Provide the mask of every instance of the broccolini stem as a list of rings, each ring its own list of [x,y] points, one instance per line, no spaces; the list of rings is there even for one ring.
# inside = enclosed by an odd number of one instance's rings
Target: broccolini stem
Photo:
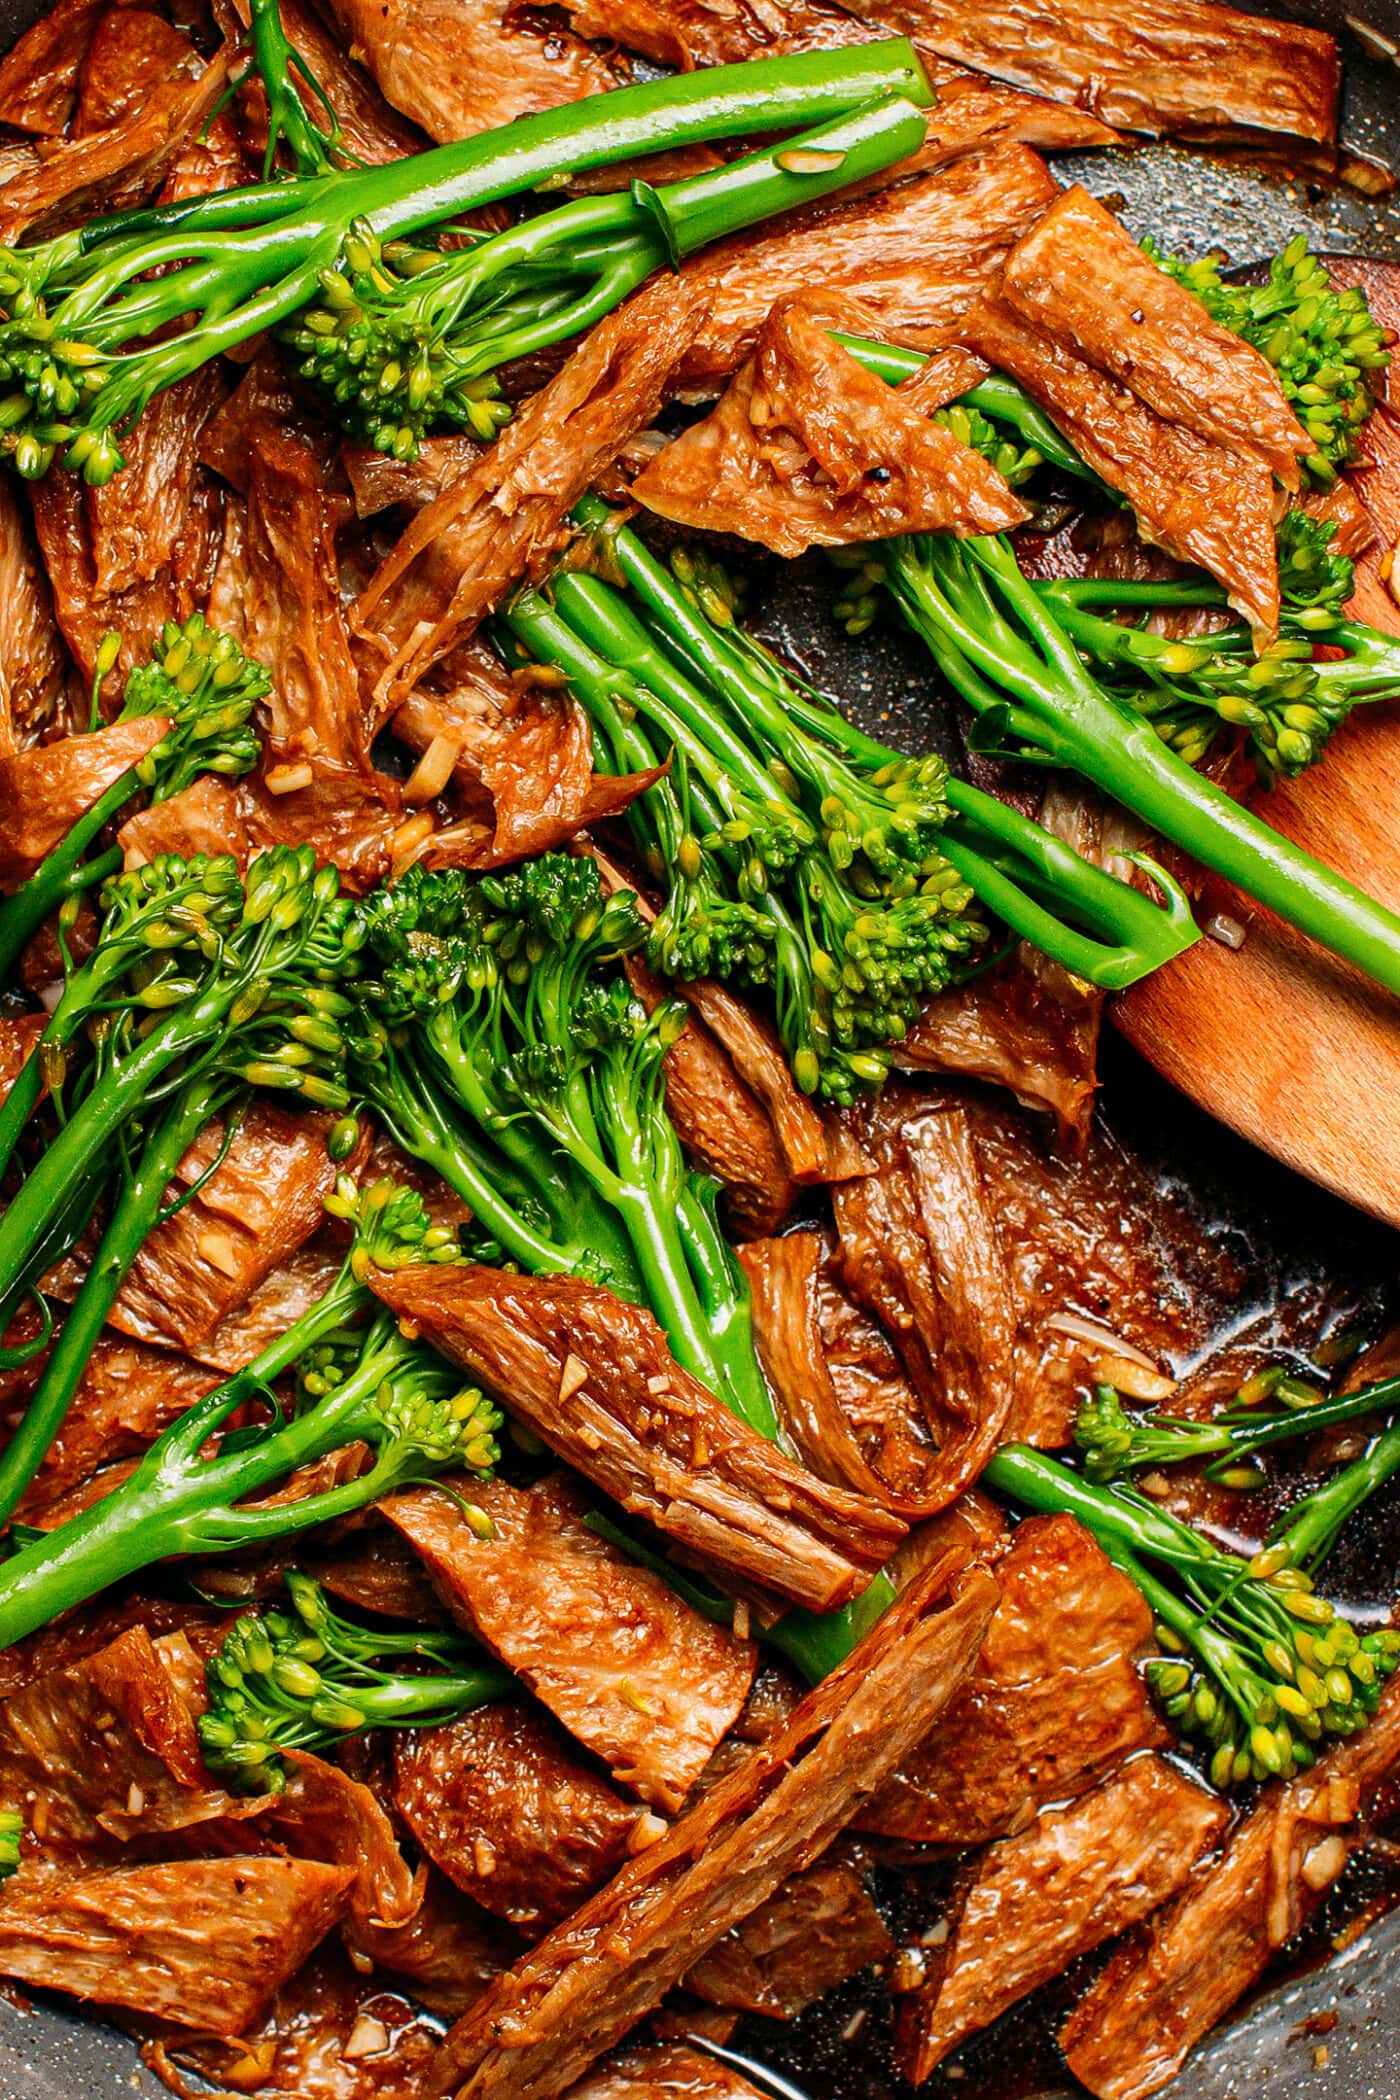
[[[141,784],[135,769],[128,769],[97,800],[21,887],[0,903],[0,978],[8,977],[21,953],[52,912],[68,898],[103,881],[123,865],[120,849],[116,847],[85,864],[81,858],[116,814],[139,792]]]
[[[1132,1414],[1125,1410],[1112,1387],[1100,1387],[1095,1397],[1081,1406],[1075,1427],[1075,1441],[1083,1453],[1086,1475],[1101,1484],[1149,1466],[1208,1460],[1207,1476],[1229,1486],[1243,1488],[1260,1486],[1265,1476],[1247,1463],[1262,1449],[1394,1407],[1400,1400],[1400,1378],[1392,1378],[1324,1399],[1315,1396],[1271,1415],[1241,1402],[1208,1422],[1162,1412]],[[1285,1383],[1279,1397],[1289,1394]]]
[[[1346,1519],[1400,1469],[1400,1423],[1394,1423],[1380,1433],[1364,1454],[1338,1470],[1331,1478],[1285,1512],[1271,1534],[1271,1544],[1287,1552],[1289,1566],[1314,1569],[1330,1551]],[[1320,1411],[1310,1411],[1310,1420]]]
[[[1051,763],[1077,771],[1167,839],[1392,992],[1400,994],[1400,917],[1257,818],[1166,746],[1148,723],[1114,704],[1089,675],[1048,603],[1022,574],[1005,540],[948,541],[886,542],[890,587],[911,625],[929,644],[941,669],[978,712],[986,711],[991,690],[1013,696],[1001,709],[1006,731]],[[1001,611],[1004,605],[1020,625],[1014,628]]]
[[[62,1424],[93,1349],[130,1268],[158,1218],[165,1194],[187,1149],[235,1090],[218,1072],[201,1075],[183,1085],[155,1127],[125,1188],[120,1188],[108,1226],[21,1421],[0,1457],[0,1527],[7,1523],[42,1464]]]

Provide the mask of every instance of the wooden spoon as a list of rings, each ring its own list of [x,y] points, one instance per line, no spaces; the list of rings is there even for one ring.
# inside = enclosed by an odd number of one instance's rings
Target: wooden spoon
[[[1223,883],[1210,882],[1199,905],[1203,924],[1217,917],[1245,929],[1238,950],[1211,937],[1113,1002],[1112,1016],[1125,1037],[1170,1081],[1215,1116],[1297,1170],[1393,1225],[1400,1225],[1400,1004]],[[1400,911],[1400,705],[1360,706],[1339,731],[1320,765],[1256,798],[1258,812],[1281,831],[1389,905]],[[1400,413],[1382,406],[1366,428],[1367,469],[1355,483],[1376,528],[1377,548],[1359,563],[1354,615],[1400,634],[1400,604],[1381,576],[1382,565],[1400,540]],[[1376,317],[1400,333],[1400,265],[1376,265],[1353,258],[1326,259],[1336,282],[1365,284]]]

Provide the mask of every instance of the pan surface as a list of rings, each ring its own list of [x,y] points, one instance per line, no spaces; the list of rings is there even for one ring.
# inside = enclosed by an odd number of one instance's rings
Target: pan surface
[[[1116,1040],[1104,1042],[1102,1100],[1109,1125],[1247,1259],[1260,1306],[1330,1286],[1337,1304],[1379,1309],[1400,1279],[1400,1238],[1295,1177],[1189,1106]],[[1400,1908],[1358,1931],[1358,1920],[1380,1889],[1348,1871],[1302,1965],[1199,2051],[1169,2094],[1184,2100],[1400,2100]],[[1059,159],[1056,169],[1113,203],[1133,232],[1185,253],[1221,246],[1237,264],[1260,259],[1303,231],[1315,247],[1400,260],[1400,198],[1375,200],[1347,187],[1328,192],[1299,178],[1266,178],[1242,162],[1209,159],[1165,146]],[[945,742],[948,731],[931,699],[925,659],[891,633],[845,645],[822,615],[830,587],[800,564],[774,588],[755,578],[757,624],[890,740],[912,748]],[[0,2100],[104,2100],[165,2093],[120,2032],[43,1997],[0,1997]],[[733,2047],[820,2100],[909,2100],[890,2070],[884,1987],[858,1979],[788,2027],[754,2020],[741,2029]],[[1254,0],[1255,11],[1307,20],[1341,35],[1346,67],[1344,138],[1351,151],[1400,167],[1400,62],[1376,54],[1400,38],[1397,0]],[[1052,1986],[963,2052],[921,2090],[932,2100],[1069,2100],[1050,2037],[1067,1986]],[[1400,1492],[1376,1507],[1355,1573],[1358,1587],[1394,1588]],[[915,1932],[936,1913],[936,1884],[913,1875],[887,1883],[892,1919]],[[46,0],[0,0],[0,50],[45,10]],[[1316,1964],[1332,1936],[1347,1942],[1325,1967]],[[1348,22],[1372,27],[1365,41]]]

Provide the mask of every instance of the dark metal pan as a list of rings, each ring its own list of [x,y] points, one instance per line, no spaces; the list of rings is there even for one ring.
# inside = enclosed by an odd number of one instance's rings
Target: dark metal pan
[[[1218,1232],[1247,1255],[1261,1304],[1336,1279],[1359,1306],[1380,1304],[1400,1277],[1400,1239],[1266,1159],[1183,1101],[1118,1042],[1105,1047],[1103,1102],[1110,1125]],[[1383,1915],[1324,1966],[1325,1938],[1353,1920],[1378,1890],[1352,1881],[1298,1968],[1209,2041],[1170,2090],[1173,2100],[1400,2100],[1400,1909]],[[1400,261],[1400,201],[1259,174],[1244,163],[1151,146],[1125,153],[1079,156],[1059,166],[1120,209],[1130,228],[1180,252],[1220,245],[1239,264],[1257,260],[1303,231],[1315,247]],[[821,576],[799,567],[757,597],[760,623],[891,738],[914,748],[943,740],[947,730],[932,700],[925,660],[894,637],[865,637],[857,649],[833,642]],[[908,2100],[889,2066],[883,1985],[857,1980],[788,2027],[755,2020],[739,2031],[730,2056],[779,2074],[770,2091],[832,2100]],[[122,2093],[164,2093],[120,2032],[43,1998],[34,2003],[0,1999],[0,2100],[114,2100]],[[1347,70],[1344,135],[1350,149],[1400,167],[1400,63],[1383,56],[1386,43],[1400,43],[1397,0],[1253,0],[1257,11],[1312,21],[1341,35]],[[934,2100],[1069,2100],[1050,2037],[1061,1993],[1054,1986],[965,2049],[922,2090]],[[1355,1577],[1370,1592],[1389,1595],[1395,1585],[1400,1496],[1377,1512]],[[893,1917],[915,1930],[933,1895],[913,1874],[886,1880]],[[0,0],[0,50],[43,12],[49,0]]]

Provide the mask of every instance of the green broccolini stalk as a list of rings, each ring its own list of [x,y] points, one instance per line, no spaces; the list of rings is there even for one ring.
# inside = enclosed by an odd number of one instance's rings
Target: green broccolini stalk
[[[463,251],[479,316],[499,291],[508,341],[558,339],[559,330],[601,307],[580,294],[582,278],[622,295],[634,280],[617,260],[650,229],[663,264],[672,240],[686,249],[902,159],[923,136],[919,109],[933,98],[911,45],[894,40],[858,48],[784,56],[652,81],[520,119],[501,129],[381,166],[284,179],[98,220],[33,248],[0,251],[0,442],[22,476],[40,477],[56,457],[97,485],[122,465],[119,435],[160,390],[319,302],[335,334],[348,239],[390,245],[456,221],[476,207],[561,181],[583,170],[704,140],[814,126],[821,133],[666,192],[627,193],[600,216],[592,198],[510,235]],[[407,365],[387,353],[378,374],[399,429],[420,427],[421,349],[432,384],[450,379],[455,399],[474,384],[489,398],[489,356],[473,382],[434,358],[438,337],[408,330],[415,352]],[[383,325],[397,327],[399,296],[385,273]],[[566,224],[578,235],[578,271],[559,240]],[[544,282],[528,290],[527,263],[545,258]],[[347,342],[340,377],[354,366]]]
[[[1167,1464],[1206,1461],[1205,1477],[1228,1487],[1245,1490],[1262,1485],[1265,1476],[1254,1460],[1263,1449],[1378,1412],[1387,1412],[1400,1403],[1400,1378],[1384,1379],[1326,1399],[1315,1386],[1277,1366],[1249,1381],[1233,1405],[1206,1422],[1162,1412],[1129,1413],[1112,1387],[1101,1387],[1079,1410],[1073,1433],[1088,1479],[1103,1484]]]
[[[788,145],[769,148],[729,166],[656,189],[641,183],[614,195],[580,199],[469,246],[448,250],[400,241],[385,249],[366,220],[356,220],[346,237],[340,267],[321,272],[319,298],[280,331],[301,375],[326,393],[351,435],[401,459],[413,458],[429,429],[463,429],[488,440],[511,412],[493,377],[500,367],[586,331],[659,269],[673,266],[710,240],[799,201],[794,183],[811,196],[870,174],[909,152],[923,137],[925,120],[915,104],[896,100],[841,118]]]
[[[354,1228],[351,1246],[338,1276],[321,1299],[275,1341],[162,1432],[126,1479],[81,1514],[25,1545],[0,1567],[0,1650],[124,1578],[171,1556],[220,1554],[265,1544],[360,1509],[407,1483],[453,1467],[487,1473],[495,1462],[499,1413],[431,1348],[405,1338],[368,1288],[370,1269],[461,1259],[452,1233],[433,1225],[417,1193],[383,1180],[361,1190],[343,1176],[326,1208]],[[373,1463],[356,1478],[304,1497],[249,1507],[248,1498],[264,1494],[301,1468],[361,1441],[370,1447]],[[296,1377],[300,1404],[286,1412],[274,1387],[290,1373]],[[230,1429],[233,1417],[253,1404],[266,1411],[262,1422]]]
[[[1184,900],[1166,880],[1167,909],[1094,867],[1013,810],[949,777],[941,758],[905,759],[855,730],[741,630],[722,574],[687,551],[669,573],[635,535],[590,498],[577,517],[598,532],[601,564],[627,588],[565,567],[544,593],[523,592],[503,615],[512,641],[564,673],[590,719],[600,763],[617,773],[672,760],[671,773],[634,804],[633,828],[649,874],[666,892],[648,943],[652,965],[670,977],[726,976],[770,992],[798,1086],[843,1101],[885,1079],[891,1052],[928,995],[944,988],[987,937],[973,895],[1077,972],[1102,983],[1128,983],[1196,938]]]
[[[263,183],[270,182],[278,168],[279,148],[285,147],[296,174],[305,177],[323,176],[354,161],[342,146],[340,121],[320,82],[287,36],[277,0],[250,0],[249,41],[254,62],[267,98],[268,125],[262,172]],[[307,96],[320,113],[319,117],[308,107]]]
[[[983,748],[1076,771],[1166,839],[1392,992],[1400,992],[1400,918],[1241,806],[1165,744],[1145,717],[1119,703],[1085,664],[1050,595],[1024,577],[1004,537],[958,541],[912,535],[879,544],[885,585],[949,683],[973,709]]]
[[[240,1617],[205,1666],[209,1706],[198,1722],[201,1747],[210,1769],[229,1774],[238,1792],[279,1793],[286,1787],[285,1750],[294,1749],[320,1754],[368,1728],[437,1726],[519,1689],[510,1674],[489,1662],[479,1647],[455,1631],[376,1629],[335,1613],[319,1585],[298,1570],[284,1572],[291,1611],[268,1610]]]
[[[1234,623],[1175,641],[1094,610],[1141,616],[1196,607],[1225,609],[1224,593],[1208,578],[1154,584],[1108,579],[1074,579],[1038,586],[1060,624],[1114,699],[1148,718],[1161,738],[1191,764],[1206,757],[1225,727],[1243,729],[1263,785],[1300,773],[1323,756],[1328,740],[1356,704],[1400,698],[1400,641],[1362,623],[1345,620],[1342,609],[1352,590],[1352,563],[1332,550],[1335,524],[1292,511],[1279,527],[1280,578],[1283,594],[1280,634],[1272,644],[1257,652],[1247,626]],[[1318,642],[1341,653],[1337,660],[1313,661]]]
[[[356,1073],[366,1097],[404,1148],[435,1167],[472,1207],[476,1223],[506,1258],[531,1271],[587,1273],[653,1310],[678,1360],[752,1426],[774,1435],[773,1407],[754,1356],[747,1291],[715,1218],[713,1186],[689,1172],[665,1106],[662,1061],[684,1020],[684,1007],[666,1002],[649,1015],[627,984],[621,960],[641,947],[647,931],[630,891],[607,897],[594,862],[556,852],[494,877],[411,870],[394,889],[375,892],[359,912],[367,970],[361,992],[370,1017]]]
[[[18,1811],[5,1808],[0,1810],[0,1881],[7,1879],[17,1870],[20,1863],[20,1852],[25,1829],[24,1816]]]
[[[24,947],[51,912],[67,904],[122,867],[119,848],[84,859],[105,828],[142,790],[156,804],[179,793],[204,772],[235,779],[255,766],[260,746],[252,724],[253,709],[271,690],[264,668],[247,657],[231,636],[211,628],[198,612],[184,623],[166,622],[149,661],[129,672],[117,721],[164,716],[172,725],[157,745],[112,785],[75,824],[20,889],[0,903],[0,978],[8,974]],[[109,634],[98,651],[95,693],[116,659],[121,639]]]
[[[1214,320],[1257,348],[1273,367],[1285,395],[1314,442],[1315,450],[1303,464],[1317,483],[1327,486],[1356,456],[1356,435],[1374,407],[1373,385],[1389,363],[1384,332],[1370,312],[1363,288],[1338,289],[1300,234],[1270,263],[1266,283],[1256,286],[1223,282],[1219,255],[1191,262],[1165,255],[1149,241],[1143,245],[1162,269],[1198,296]]]
[[[1314,1588],[1313,1574],[1346,1520],[1400,1465],[1400,1431],[1392,1427],[1378,1438],[1368,1453],[1285,1514],[1264,1550],[1248,1559],[1221,1547],[1128,1489],[1095,1486],[1067,1466],[1025,1445],[1008,1445],[995,1455],[982,1477],[986,1485],[1039,1512],[1069,1512],[1090,1530],[1107,1555],[1140,1588],[1155,1617],[1158,1642],[1168,1655],[1148,1668],[1149,1680],[1169,1719],[1209,1748],[1211,1781],[1220,1787],[1309,1769],[1324,1738],[1357,1734],[1376,1710],[1383,1684],[1400,1663],[1400,1632],[1386,1627],[1360,1636]]]

